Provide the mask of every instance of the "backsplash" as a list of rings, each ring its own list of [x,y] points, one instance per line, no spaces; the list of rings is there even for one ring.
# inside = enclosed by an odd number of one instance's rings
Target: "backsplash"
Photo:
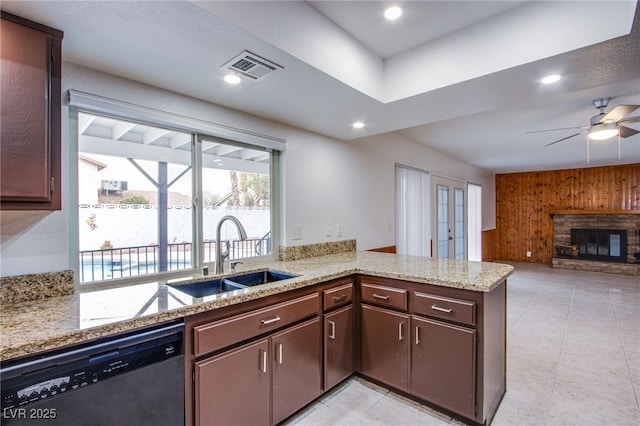
[[[314,257],[352,251],[356,251],[356,239],[339,241],[295,246],[279,246],[279,260],[284,261],[288,261],[299,260]]]
[[[66,295],[74,293],[74,272],[71,270],[63,270],[65,271],[32,274],[4,277],[0,278],[0,304],[12,303]]]

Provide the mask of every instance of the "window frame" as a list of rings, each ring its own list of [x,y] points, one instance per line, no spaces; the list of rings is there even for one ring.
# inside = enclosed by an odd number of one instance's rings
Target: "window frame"
[[[201,245],[203,241],[202,154],[202,139],[217,140],[223,143],[255,149],[263,149],[270,154],[269,168],[270,176],[270,221],[272,244],[271,254],[246,258],[247,263],[273,259],[278,255],[280,212],[280,152],[284,150],[284,140],[277,138],[220,125],[114,100],[70,90],[70,100],[68,122],[69,153],[68,154],[69,190],[70,220],[69,262],[75,274],[75,287],[83,289],[101,289],[136,283],[151,282],[165,279],[178,278],[202,274],[203,266],[210,266],[212,262],[205,263]],[[120,278],[90,282],[81,284],[79,278],[79,225],[78,164],[79,146],[78,113],[94,114],[191,134],[192,176],[192,194],[195,199],[192,214],[193,263],[191,268]],[[237,137],[232,139],[218,133],[225,133]],[[190,127],[197,125],[201,126],[201,130]],[[222,132],[208,132],[217,129],[222,129]]]

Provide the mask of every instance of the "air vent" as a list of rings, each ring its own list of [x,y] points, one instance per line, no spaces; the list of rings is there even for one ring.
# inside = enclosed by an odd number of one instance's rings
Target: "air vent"
[[[285,68],[250,52],[244,51],[222,66],[222,68],[234,71],[256,80],[261,79],[277,69],[282,69]]]

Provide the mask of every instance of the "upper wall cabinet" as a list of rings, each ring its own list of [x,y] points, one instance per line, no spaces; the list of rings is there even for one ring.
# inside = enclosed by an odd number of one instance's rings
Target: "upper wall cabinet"
[[[2,12],[0,30],[1,73],[0,136],[0,210],[61,210],[61,51],[63,32]]]

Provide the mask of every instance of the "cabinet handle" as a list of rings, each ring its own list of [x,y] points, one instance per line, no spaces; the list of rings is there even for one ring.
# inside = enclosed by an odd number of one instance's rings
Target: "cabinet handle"
[[[419,331],[419,326],[416,326],[415,331],[415,344],[418,345],[420,344]]]
[[[387,295],[381,295],[374,293],[373,296],[374,298],[384,300],[388,300],[389,298],[389,296]]]
[[[437,307],[439,306],[435,305],[436,304],[432,305],[431,309],[447,313],[450,313],[454,310],[451,308],[447,309],[445,308]]]
[[[338,296],[333,296],[334,303],[338,303],[345,300],[346,298],[346,294],[342,294]]]
[[[399,323],[398,332],[398,337],[399,341],[402,341],[403,339],[403,327],[404,323],[402,322]]]
[[[328,337],[330,339],[335,339],[335,322],[333,321],[328,321],[329,325],[330,325],[331,329],[330,333]]]
[[[264,319],[261,320],[262,325],[266,325],[274,323],[280,320],[281,318],[277,316],[274,317],[274,318],[266,320]]]
[[[283,364],[283,345],[284,344],[280,343],[278,345],[278,364]]]
[[[260,370],[264,373],[268,372],[267,371],[267,352],[263,350],[260,350],[260,362],[261,360]]]

